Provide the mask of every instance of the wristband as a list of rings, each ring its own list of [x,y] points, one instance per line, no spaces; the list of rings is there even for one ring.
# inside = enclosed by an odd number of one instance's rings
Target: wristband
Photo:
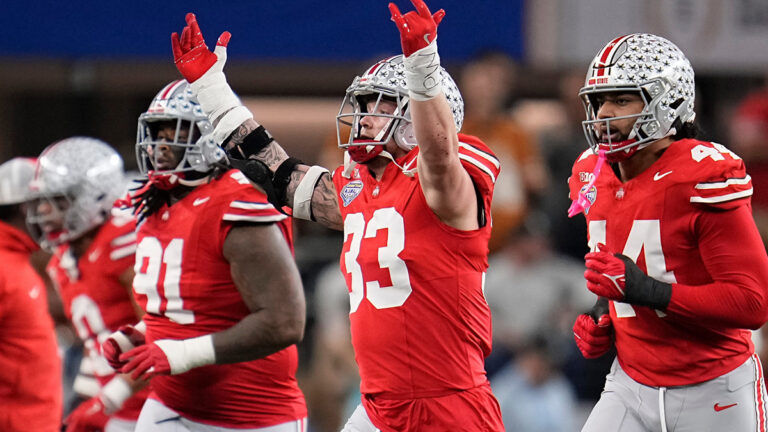
[[[300,182],[294,195],[293,216],[294,217],[306,220],[312,220],[311,205],[311,200],[313,193],[318,181],[323,174],[329,172],[326,168],[315,165],[310,167]]]
[[[242,143],[238,144],[228,151],[228,155],[232,158],[239,159],[246,159],[261,152],[265,147],[274,141],[274,139],[270,133],[261,125],[259,127],[252,131],[244,138]]]
[[[106,384],[98,395],[105,407],[105,414],[109,415],[121,409],[125,401],[132,396],[133,390],[130,384],[121,376],[116,376]]]
[[[112,339],[118,344],[118,346],[123,353],[135,348],[135,346],[127,335],[121,331],[117,330],[108,337]],[[146,324],[144,321],[140,321],[132,328],[143,335],[147,334],[146,333]]]
[[[287,201],[287,187],[290,182],[290,177],[292,173],[297,165],[303,163],[301,160],[291,157],[289,157],[279,165],[274,174],[272,179],[272,183],[276,196],[276,200],[282,207]]]
[[[143,321],[139,321],[134,327],[134,329],[140,332],[141,334],[146,335],[146,323],[142,320]]]
[[[435,38],[429,45],[416,51],[409,56],[404,58],[406,88],[407,87],[411,98],[419,101],[425,101],[433,98],[439,94],[442,90],[442,81],[440,61]]]
[[[625,263],[625,293],[623,302],[635,305],[650,307],[661,311],[665,311],[671,301],[672,289],[672,285],[653,278],[647,275],[629,258],[621,254],[615,255]]]
[[[127,335],[119,330],[112,333],[109,337],[110,338],[115,341],[120,349],[120,352],[123,353],[135,348],[134,344],[130,341]]]
[[[154,342],[166,355],[171,371],[172,375],[183,373],[191,369],[201,366],[209,365],[215,363],[215,352],[211,334],[194,338],[179,340],[162,339]]]

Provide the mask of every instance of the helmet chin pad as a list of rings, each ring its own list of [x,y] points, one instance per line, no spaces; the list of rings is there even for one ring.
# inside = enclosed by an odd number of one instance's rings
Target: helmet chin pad
[[[377,141],[356,139],[355,138],[354,143],[359,145],[350,146],[346,149],[351,159],[358,163],[365,163],[371,160],[380,154],[384,149],[383,143]],[[369,142],[370,144],[364,146],[364,143]]]
[[[606,160],[610,163],[622,162],[628,159],[638,151],[640,146],[636,145],[632,145],[638,140],[634,138],[631,138],[626,140],[614,143],[598,143],[597,150],[602,150],[606,152]]]
[[[179,183],[179,175],[171,173],[160,173],[150,172],[148,176],[152,184],[159,189],[163,190],[168,191],[175,188]],[[177,173],[182,174],[184,173]]]

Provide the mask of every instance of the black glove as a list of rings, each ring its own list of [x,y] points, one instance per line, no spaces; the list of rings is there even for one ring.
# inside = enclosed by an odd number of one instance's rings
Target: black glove
[[[647,275],[629,258],[621,254],[615,253],[603,249],[597,252],[591,252],[586,255],[586,270],[584,275],[587,282],[587,288],[597,295],[608,299],[640,306],[646,306],[665,311],[671,299],[672,286]]]

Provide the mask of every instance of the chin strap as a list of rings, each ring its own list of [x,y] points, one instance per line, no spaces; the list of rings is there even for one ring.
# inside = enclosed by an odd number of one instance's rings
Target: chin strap
[[[182,178],[179,177],[177,181],[180,185],[191,187],[196,187],[209,182],[211,177],[210,175],[207,175],[203,177],[198,179],[193,180],[189,180]]]
[[[344,168],[341,175],[345,178],[350,179],[353,171],[358,164],[350,157],[349,153],[345,149],[344,154],[344,162],[343,164]]]
[[[418,171],[418,167],[411,168],[416,159],[414,159],[408,163],[401,166],[392,155],[392,154],[385,150],[382,150],[376,157],[380,156],[390,160],[395,165],[407,176],[414,177],[416,172]],[[354,170],[359,163],[352,160],[347,151],[344,151],[344,159],[342,175],[345,178],[350,179]]]

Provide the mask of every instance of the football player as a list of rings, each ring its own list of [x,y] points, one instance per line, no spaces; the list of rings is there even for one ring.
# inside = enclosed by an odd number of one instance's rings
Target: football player
[[[571,198],[578,198],[586,218],[591,252],[586,255],[586,286],[601,298],[592,314],[579,316],[574,327],[575,340],[585,357],[598,357],[615,345],[618,355],[606,380],[604,391],[582,431],[718,430],[739,431],[766,430],[765,388],[762,368],[751,341],[749,329],[759,329],[768,319],[768,258],[751,215],[752,185],[741,158],[721,144],[696,139],[694,71],[683,53],[669,40],[650,34],[633,34],[615,38],[599,51],[589,67],[584,86],[580,92],[588,118],[582,124],[590,147],[576,161],[569,181]]]
[[[65,420],[67,431],[74,432],[94,429],[110,431],[132,431],[148,390],[133,393],[143,385],[116,373],[106,361],[100,350],[101,343],[120,326],[135,323],[140,315],[130,291],[133,272],[135,245],[135,219],[127,215],[112,214],[113,203],[125,186],[123,162],[118,153],[106,143],[93,138],[73,137],[52,144],[42,152],[38,159],[32,189],[35,196],[27,214],[27,223],[38,244],[53,253],[47,271],[62,301],[64,311],[84,345],[85,354],[73,388],[76,393],[89,399],[79,405]]]
[[[345,150],[348,162],[331,173],[318,166],[308,166],[290,157],[255,120],[230,89],[223,74],[229,32],[222,33],[214,53],[207,49],[194,14],[187,14],[187,25],[180,36],[171,36],[176,67],[189,82],[215,125],[214,138],[226,142],[232,157],[252,157],[254,174],[262,162],[268,166],[278,204],[291,206],[294,217],[315,220],[331,228],[344,230],[344,243],[340,263],[350,294],[351,335],[361,378],[362,401],[344,427],[345,431],[390,431],[503,430],[499,406],[490,389],[483,362],[491,349],[491,316],[483,294],[490,230],[490,203],[500,164],[491,151],[477,138],[457,133],[463,120],[463,100],[453,80],[440,65],[435,32],[445,13],[441,10],[432,15],[422,0],[413,0],[416,10],[403,15],[394,4],[390,4],[391,17],[400,31],[403,54],[380,60],[351,82],[337,119],[339,146]]]
[[[0,358],[0,431],[21,432],[30,430],[52,432],[60,430],[62,405],[62,369],[57,347],[54,325],[48,310],[46,287],[30,262],[30,255],[39,248],[28,234],[25,222],[26,202],[29,198],[29,185],[34,175],[35,160],[27,158],[14,158],[0,165],[0,263]]]
[[[136,429],[143,431],[259,431],[282,432],[306,431],[306,404],[295,377],[298,361],[296,344],[304,337],[305,307],[302,284],[292,254],[289,219],[269,203],[264,192],[253,187],[240,171],[227,167],[225,152],[210,139],[210,125],[185,80],[170,83],[156,95],[148,110],[140,116],[136,148],[140,171],[148,176],[142,192],[134,197],[140,220],[137,231],[136,274],[133,285],[135,295],[144,312],[145,334],[138,337],[135,327],[117,334],[109,356],[134,378],[152,378],[153,392],[142,410]]]

